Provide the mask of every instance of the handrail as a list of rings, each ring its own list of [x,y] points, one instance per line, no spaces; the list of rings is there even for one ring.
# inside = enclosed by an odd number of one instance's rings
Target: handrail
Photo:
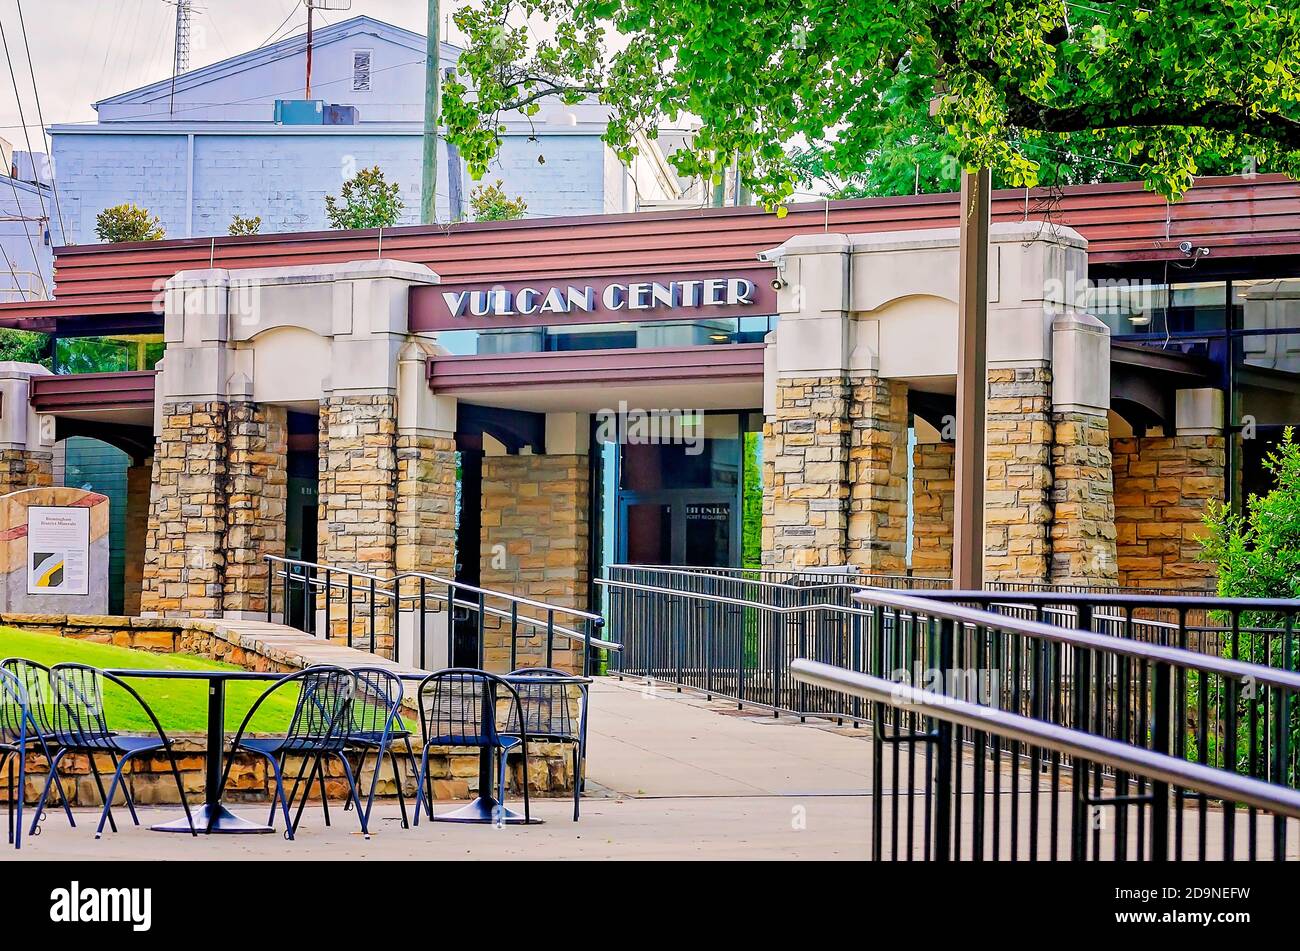
[[[264,555],[266,561],[318,569],[389,584],[411,579],[422,579],[436,583],[442,587],[455,587],[462,590],[503,598],[519,604],[603,623],[603,616],[579,609],[543,602],[495,589],[486,589],[463,582],[424,572],[411,571],[399,573],[390,578],[353,569],[271,555]],[[409,600],[419,595],[400,595],[401,599]]]
[[[1109,592],[1089,593],[1083,592],[954,590],[942,589],[926,592],[926,597],[942,601],[987,601],[1012,605],[1035,604],[1081,604],[1099,606],[1163,608],[1173,610],[1228,611],[1237,610],[1271,612],[1300,612],[1300,599],[1222,597],[1207,595],[1184,596],[1175,594],[1165,595],[1124,594]]]
[[[603,638],[593,637],[559,624],[550,624],[544,619],[521,614],[517,616],[503,609],[484,604],[482,608],[486,615],[506,620],[514,620],[534,628],[545,628],[568,639],[581,641],[599,649],[621,651],[623,645]],[[600,623],[594,626],[604,627],[604,619],[596,615],[523,599],[516,599],[506,593],[490,589],[482,589],[438,579],[441,583],[440,588],[455,586],[492,596],[499,596],[523,604],[540,605],[543,610],[573,613]],[[340,592],[348,592],[348,586],[342,582],[303,575],[296,575],[284,570],[275,572],[278,577],[309,585],[317,589],[327,588]],[[364,573],[310,563],[293,561],[266,556],[279,562],[318,567],[324,571],[369,579],[373,577]],[[395,592],[392,588],[375,586],[374,593],[399,602],[421,600],[419,593],[403,595]],[[454,598],[451,606],[476,611],[481,608],[477,602]],[[446,603],[448,596],[440,589],[426,591],[423,598]],[[353,595],[369,595],[372,589],[353,587]],[[408,573],[398,578],[421,577],[431,580],[437,576]]]
[[[855,595],[855,600],[880,604],[907,613],[955,621],[967,626],[1003,629],[1053,642],[1146,660],[1159,660],[1184,669],[1208,672],[1300,692],[1300,674],[1180,648],[1129,640],[1087,631],[1068,629],[1026,619],[1014,618],[974,608],[945,604],[934,599],[899,594],[881,589],[870,589]]]
[[[1002,628],[1063,644],[1121,654],[1140,659],[1160,660],[1181,668],[1215,673],[1239,679],[1246,678],[1283,689],[1300,691],[1300,674],[1174,647],[1127,640],[1107,635],[1068,629],[972,608],[943,604],[927,597],[901,595],[887,589],[861,589],[854,600],[878,603],[904,613],[954,620],[971,627]],[[604,586],[760,609],[782,615],[825,612],[869,617],[873,613],[868,609],[829,604],[791,605],[768,605],[727,596],[597,578],[597,583]]]
[[[1294,818],[1300,818],[1300,791],[1113,740],[994,708],[982,706],[904,684],[810,660],[796,658],[788,668],[795,680],[897,708],[924,708],[926,716],[1057,752],[1226,800]]]
[[[484,663],[486,620],[491,617],[509,623],[508,644],[511,666],[515,666],[521,623],[526,628],[525,637],[533,637],[543,630],[546,664],[551,667],[557,634],[574,649],[580,644],[583,671],[589,674],[597,650],[620,653],[623,645],[599,636],[605,625],[604,617],[584,610],[552,604],[498,590],[489,589],[424,572],[402,572],[389,577],[367,571],[266,554],[270,582],[266,606],[267,620],[272,620],[276,580],[282,581],[286,620],[291,589],[296,584],[302,587],[304,631],[317,635],[319,592],[324,591],[324,615],[327,628],[337,620],[333,613],[333,594],[338,592],[347,621],[345,636],[348,646],[354,646],[355,605],[360,605],[363,638],[368,617],[369,651],[380,650],[380,620],[392,612],[391,644],[383,648],[398,657],[402,612],[411,604],[418,615],[418,656],[423,666],[428,644],[426,624],[429,602],[446,604],[450,614],[460,607],[477,614],[479,667]],[[455,641],[448,624],[448,663],[452,662]],[[488,603],[497,599],[506,603],[504,607]],[[571,625],[556,624],[557,616]],[[388,602],[381,612],[380,599]]]

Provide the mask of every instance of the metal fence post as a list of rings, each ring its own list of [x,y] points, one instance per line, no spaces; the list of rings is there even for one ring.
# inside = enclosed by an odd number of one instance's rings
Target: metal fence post
[[[1171,752],[1171,665],[1159,662],[1154,668],[1151,748],[1156,752],[1167,754]],[[1151,860],[1164,861],[1169,858],[1169,807],[1170,789],[1167,783],[1153,779],[1151,787]]]

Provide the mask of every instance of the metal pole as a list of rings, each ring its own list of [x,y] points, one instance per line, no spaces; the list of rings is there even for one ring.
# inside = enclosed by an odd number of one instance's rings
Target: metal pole
[[[426,81],[424,123],[421,205],[421,223],[432,224],[436,222],[437,142],[437,125],[440,108],[440,93],[439,0],[428,0],[425,77]]]
[[[988,255],[990,208],[990,172],[987,168],[963,174],[961,193],[957,404],[956,409],[956,475],[953,583],[958,590],[977,590],[983,586],[985,413],[987,386],[987,333]]]

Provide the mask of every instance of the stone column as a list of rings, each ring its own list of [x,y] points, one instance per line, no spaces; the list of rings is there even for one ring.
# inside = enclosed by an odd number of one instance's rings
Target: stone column
[[[223,607],[227,532],[230,346],[229,341],[229,272],[222,269],[180,272],[166,284],[164,329],[167,351],[157,383],[154,458],[140,605],[142,614],[205,617],[219,617]]]
[[[1109,329],[1097,319],[1085,314],[1071,314],[1058,317],[1053,324],[1053,400],[1054,444],[1052,450],[1053,504],[1051,582],[1067,585],[1112,586],[1118,582],[1114,496],[1108,414],[1110,399],[1109,376]]]
[[[415,340],[404,347],[398,362],[399,397],[396,448],[397,508],[395,550],[395,567],[398,572],[418,571],[451,578],[455,570],[457,456],[455,438],[457,405],[453,398],[432,396],[426,378],[426,362],[431,350]]]
[[[1199,540],[1206,533],[1202,521],[1208,502],[1225,498],[1226,444],[1222,431],[1223,393],[1215,389],[1180,390],[1176,395],[1176,428],[1174,436],[1137,436],[1113,440],[1118,569],[1120,583],[1127,587],[1147,587],[1176,590],[1214,590],[1215,584],[1214,566],[1198,560]]]
[[[908,411],[906,385],[898,381],[881,379],[873,374],[854,374],[848,411],[850,427],[849,442],[847,540],[847,562],[866,573],[885,574],[902,574],[906,572]]]
[[[1052,470],[1051,370],[1039,367],[989,369],[988,377],[985,519],[985,581],[1047,582],[1049,576]]]
[[[397,454],[396,431],[397,400],[393,394],[332,396],[322,401],[319,414],[318,561],[330,566],[391,578],[395,571]],[[379,645],[388,646],[392,631],[392,605],[381,601],[376,612],[376,634]],[[345,620],[335,617],[332,634],[346,637]],[[369,633],[368,619],[354,618],[355,633]]]
[[[590,473],[585,414],[547,414],[547,444],[547,455],[487,455],[483,457],[480,586],[577,609],[586,609],[589,593]],[[485,658],[490,669],[506,669],[510,662],[510,630],[508,621],[491,622],[485,632]],[[528,637],[528,629],[521,625],[517,646],[516,665],[542,665],[545,661],[545,635],[540,631]],[[576,671],[582,668],[581,647],[556,637],[553,666]],[[544,620],[543,613],[522,608],[520,612]],[[573,619],[556,617],[556,623],[566,625]]]
[[[913,452],[912,490],[912,549],[911,572],[914,577],[952,578],[955,495],[955,445],[938,439],[938,433],[917,419],[917,442]],[[933,435],[933,440],[922,441],[923,428]]]
[[[845,564],[849,520],[850,386],[843,377],[791,378],[777,381],[775,412],[767,416],[764,426],[765,486],[763,505],[763,566],[790,569]]]
[[[141,614],[201,617],[219,617],[223,604],[227,519],[227,466],[228,402],[214,400],[198,402],[171,402],[163,404],[161,430],[156,440],[141,599]]]
[[[50,371],[39,365],[6,361],[0,363],[0,495],[27,488],[53,485],[53,429],[51,425],[43,436],[40,421],[30,407],[30,381],[33,376],[50,375]]]
[[[284,556],[286,527],[288,428],[285,407],[261,405],[247,400],[230,403],[227,473],[227,552],[223,594],[223,616],[264,618],[266,614],[270,570],[264,555]]]
[[[124,542],[125,553],[124,564],[124,614],[132,617],[141,613],[142,586],[148,528],[153,459],[149,458],[143,464],[128,466],[126,474],[126,502]]]

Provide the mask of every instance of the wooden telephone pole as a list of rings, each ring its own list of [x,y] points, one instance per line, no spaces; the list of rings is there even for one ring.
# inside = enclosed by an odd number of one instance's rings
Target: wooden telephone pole
[[[439,0],[428,0],[425,76],[426,80],[423,143],[421,204],[421,222],[425,224],[436,224],[436,203],[438,120],[440,109],[440,79]]]

